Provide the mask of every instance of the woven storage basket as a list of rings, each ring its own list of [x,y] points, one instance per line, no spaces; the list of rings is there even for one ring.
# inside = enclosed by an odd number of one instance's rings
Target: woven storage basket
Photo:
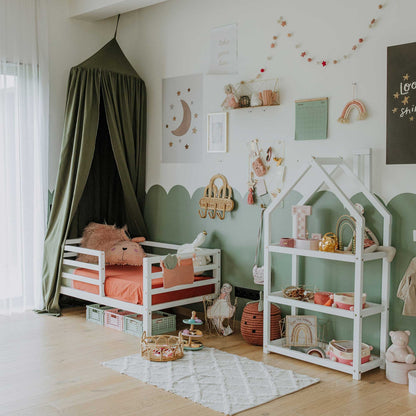
[[[181,333],[177,336],[168,335],[146,336],[145,330],[142,334],[140,345],[140,352],[142,357],[147,360],[152,361],[160,362],[173,361],[182,358],[184,354],[184,346]]]
[[[241,334],[246,342],[255,345],[263,345],[263,311],[258,311],[258,302],[247,304],[244,309],[241,320]],[[276,305],[271,305],[271,322],[270,327],[271,341],[281,337],[280,330],[281,311]]]
[[[97,304],[86,305],[86,319],[89,321],[97,323],[101,325],[104,325],[104,314],[105,310],[111,309],[113,308],[108,306]]]
[[[156,311],[152,313],[152,334],[157,335],[169,332],[176,332],[176,315],[167,313],[162,311]],[[137,314],[130,316],[124,316],[123,331],[128,334],[140,337],[143,331],[143,318],[141,314]]]
[[[123,331],[123,317],[126,316],[133,316],[135,315],[131,312],[120,309],[112,308],[114,309],[109,309],[104,311],[104,326],[107,327],[121,331]]]

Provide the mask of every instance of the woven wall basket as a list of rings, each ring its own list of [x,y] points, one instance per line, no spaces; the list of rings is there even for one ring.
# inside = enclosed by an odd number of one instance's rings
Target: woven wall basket
[[[263,345],[263,311],[258,311],[258,302],[247,304],[244,309],[241,320],[241,333],[245,341],[250,344],[257,345]],[[271,341],[281,337],[280,330],[281,311],[276,305],[271,305],[271,326],[270,324]]]

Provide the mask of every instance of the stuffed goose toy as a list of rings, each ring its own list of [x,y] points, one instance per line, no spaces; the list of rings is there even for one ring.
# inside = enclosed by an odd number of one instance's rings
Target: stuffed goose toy
[[[192,243],[185,244],[179,247],[178,251],[177,249],[177,254],[180,255],[191,255],[196,253],[196,249],[204,243],[206,239],[207,233],[208,232],[204,231],[200,233],[199,233],[195,239]]]
[[[177,256],[191,255],[195,256],[193,260],[194,267],[198,267],[206,265],[210,262],[210,257],[203,255],[196,255],[199,246],[201,246],[205,242],[207,235],[207,231],[202,231],[204,232],[199,233],[195,239],[192,243],[185,244],[179,247],[177,251]],[[197,273],[194,275],[199,275],[203,273],[201,272]]]

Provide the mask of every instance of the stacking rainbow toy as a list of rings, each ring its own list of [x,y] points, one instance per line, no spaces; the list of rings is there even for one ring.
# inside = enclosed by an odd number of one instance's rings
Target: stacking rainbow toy
[[[351,111],[355,108],[358,110],[359,114],[359,120],[363,120],[367,118],[367,113],[365,105],[359,100],[355,99],[347,103],[343,110],[341,116],[338,118],[338,122],[343,123],[349,123],[349,119]]]

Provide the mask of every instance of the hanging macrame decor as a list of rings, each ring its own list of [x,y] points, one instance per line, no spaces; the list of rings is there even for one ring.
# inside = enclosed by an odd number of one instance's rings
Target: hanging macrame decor
[[[341,115],[338,119],[338,122],[343,123],[349,123],[352,110],[356,109],[358,112],[358,118],[359,120],[363,120],[367,118],[367,111],[365,106],[363,102],[355,98],[356,92],[356,83],[353,83],[353,99],[346,104],[343,110]]]

